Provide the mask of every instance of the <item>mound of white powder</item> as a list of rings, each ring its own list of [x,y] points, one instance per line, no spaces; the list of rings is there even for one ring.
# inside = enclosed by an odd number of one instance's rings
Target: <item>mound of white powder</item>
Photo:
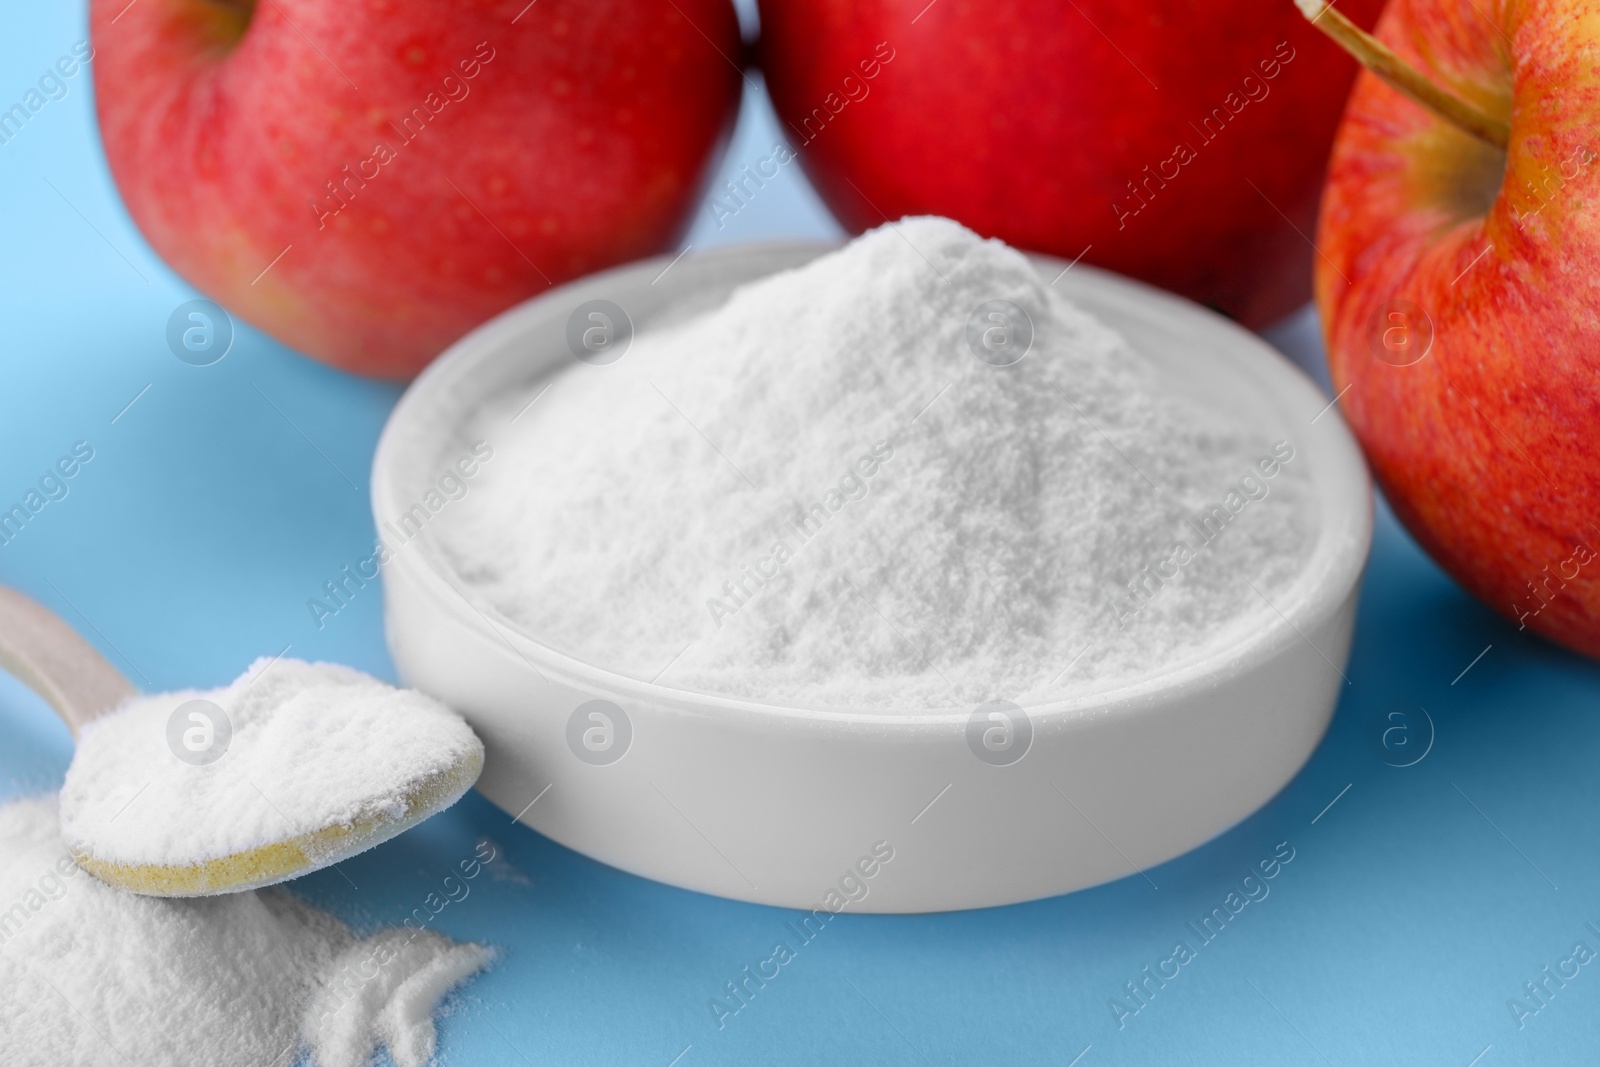
[[[1271,614],[1268,599],[1298,572],[1313,538],[1308,475],[1290,443],[1254,431],[1232,412],[1198,406],[1167,388],[1151,364],[1115,333],[1060,296],[1021,254],[943,219],[920,218],[881,228],[808,265],[742,286],[721,307],[671,326],[643,330],[621,360],[602,366],[573,362],[530,409],[535,392],[501,398],[463,428],[497,450],[472,492],[433,521],[444,553],[476,595],[539,639],[580,659],[643,679],[781,704],[898,710],[965,709],[992,698],[1034,703],[1136,678],[1201,652]],[[1004,326],[990,301],[1009,301],[1032,320],[1031,349],[1015,364],[978,355],[984,330]],[[1020,317],[1009,333],[990,337],[1020,344]]]
[[[335,826],[359,826],[373,819],[400,820],[411,788],[482,752],[481,744],[460,715],[425,694],[395,687],[345,666],[287,659],[257,661],[238,680],[223,688],[141,696],[83,728],[61,795],[62,833],[97,859],[117,864],[189,866]]]
[[[163,1067],[290,1067],[309,1051],[316,1067],[367,1067],[380,1040],[398,1067],[421,1067],[433,1056],[436,1039],[432,1013],[450,987],[486,966],[491,951],[480,945],[455,943],[430,931],[393,930],[359,940],[337,919],[275,889],[190,900],[170,900],[130,894],[103,884],[75,866],[59,834],[56,801],[48,796],[0,806],[0,989],[6,991],[0,1017],[0,1060],[16,1067],[122,1067],[159,1064]]]

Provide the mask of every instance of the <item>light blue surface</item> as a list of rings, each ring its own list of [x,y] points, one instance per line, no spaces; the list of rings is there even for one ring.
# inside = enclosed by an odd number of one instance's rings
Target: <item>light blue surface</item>
[[[458,1064],[1054,1064],[1432,1064],[1591,1063],[1600,1041],[1600,966],[1585,966],[1519,1029],[1507,1004],[1582,941],[1600,950],[1600,886],[1597,668],[1523,635],[1474,603],[1424,559],[1382,512],[1344,697],[1329,735],[1301,774],[1264,810],[1204,847],[1139,877],[1040,903],[942,917],[840,917],[719,1030],[707,1002],[790,934],[790,913],[673,890],[617,872],[549,843],[476,796],[385,846],[293,887],[361,927],[399,922],[486,836],[503,856],[435,921],[444,933],[500,945],[502,962],[467,988],[442,1026],[442,1060]],[[317,630],[304,601],[374,541],[366,493],[374,440],[399,390],[327,371],[244,326],[223,361],[201,369],[177,361],[163,342],[167,314],[194,293],[153,258],[119,206],[98,151],[84,74],[0,150],[0,200],[5,206],[0,295],[6,328],[0,396],[0,502],[9,507],[74,441],[89,441],[95,457],[0,555],[0,577],[61,612],[145,688],[224,683],[259,654],[331,659],[391,677],[375,587]],[[0,674],[0,795],[54,789],[71,754],[68,734],[38,700]],[[80,13],[60,5],[14,6],[0,17],[0,100],[17,97],[82,34]],[[689,243],[837,232],[793,166],[722,227],[705,211]],[[1189,930],[1282,841],[1295,856],[1209,945]],[[1110,1002],[1182,939],[1197,955],[1120,1029]],[[1420,731],[1424,707],[1437,729],[1431,750],[1412,767],[1373,740],[1399,711]],[[760,159],[776,134],[751,100],[729,166]],[[1037,815],[1038,848],[1051,849],[1055,811]]]

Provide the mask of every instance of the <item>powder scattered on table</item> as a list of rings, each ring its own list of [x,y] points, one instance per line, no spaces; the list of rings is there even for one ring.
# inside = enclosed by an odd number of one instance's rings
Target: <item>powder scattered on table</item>
[[[1268,600],[1300,574],[1316,529],[1308,474],[1290,442],[1248,425],[1238,411],[1200,404],[1166,385],[1156,363],[1053,288],[1024,255],[943,219],[919,218],[880,228],[809,264],[743,285],[720,307],[668,325],[644,325],[623,358],[604,367],[574,362],[554,376],[536,408],[516,418],[545,380],[479,410],[462,434],[493,443],[497,462],[428,527],[470,593],[542,642],[579,659],[642,679],[784,705],[905,711],[963,709],[1000,697],[1027,705],[1127,683],[1216,649],[1271,615]]]
[[[366,1067],[380,1041],[398,1067],[423,1067],[435,1052],[434,1010],[451,987],[488,965],[492,951],[483,945],[454,942],[430,930],[390,930],[359,940],[334,916],[309,906],[285,890],[272,889],[178,901],[138,895],[107,886],[76,867],[60,836],[55,797],[18,800],[0,808],[0,987],[7,991],[0,1017],[0,1046],[6,1064],[16,1067],[121,1067],[157,1063],[167,1067],[287,1067],[308,1052],[315,1067]]]

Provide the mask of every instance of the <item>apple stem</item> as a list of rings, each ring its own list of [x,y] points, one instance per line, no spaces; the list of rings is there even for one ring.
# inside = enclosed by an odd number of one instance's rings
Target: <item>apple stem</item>
[[[1510,131],[1508,124],[1487,114],[1472,104],[1442,89],[1422,73],[1395,54],[1389,47],[1362,29],[1324,0],[1295,0],[1297,6],[1308,21],[1332,39],[1385,83],[1467,133],[1503,151],[1507,149]]]

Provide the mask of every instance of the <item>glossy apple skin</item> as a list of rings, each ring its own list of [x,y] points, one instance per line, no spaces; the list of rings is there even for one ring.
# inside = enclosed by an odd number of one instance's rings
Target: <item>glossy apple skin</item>
[[[674,4],[610,0],[429,0],[272,0],[259,5],[242,31],[238,9],[214,0],[90,0],[96,98],[106,155],[127,208],[155,250],[180,274],[226,308],[307,354],[360,374],[411,377],[455,338],[495,313],[568,278],[670,248],[686,228],[735,115],[741,84],[739,31],[729,0],[674,0]],[[327,183],[344,188],[342,207]]]
[[[785,130],[823,199],[853,232],[908,214],[942,214],[1016,246],[1089,262],[1160,285],[1257,326],[1279,319],[1311,299],[1312,229],[1328,151],[1356,64],[1303,20],[1289,0],[1073,0],[788,0],[760,0],[762,66]],[[1340,8],[1369,27],[1383,0],[1344,0]],[[894,55],[871,80],[862,80],[860,65],[883,43]],[[826,125],[815,121],[814,111],[852,92],[856,94]],[[1270,80],[1262,74],[1281,42],[1293,58]],[[1180,143],[1189,145],[1196,158],[1168,164]],[[1266,93],[1252,102],[1242,82],[1249,75]],[[1227,123],[1202,124],[1213,108],[1223,108]],[[865,84],[865,95],[841,85],[848,74]],[[1231,115],[1228,94],[1245,104]]]
[[[1427,0],[1394,0],[1380,24],[1380,36],[1432,79],[1511,122],[1510,152],[1502,157],[1365,75],[1358,82],[1336,141],[1319,229],[1316,285],[1335,387],[1343,391],[1341,404],[1399,518],[1433,557],[1469,590],[1522,626],[1591,656],[1600,655],[1600,350],[1600,89],[1595,70],[1594,6],[1565,0],[1506,4],[1498,26],[1468,5]]]

